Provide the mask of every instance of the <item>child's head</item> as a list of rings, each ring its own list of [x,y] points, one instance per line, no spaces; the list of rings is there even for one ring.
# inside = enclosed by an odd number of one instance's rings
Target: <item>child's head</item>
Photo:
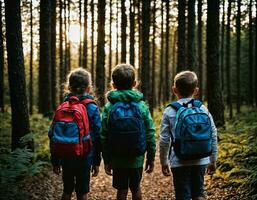
[[[198,79],[196,73],[191,71],[182,71],[176,75],[174,79],[173,92],[178,98],[185,98],[190,97],[197,94],[199,89],[198,90],[197,84],[198,86]]]
[[[86,91],[87,93],[90,91],[91,83],[91,74],[86,70],[82,68],[78,68],[73,70],[69,73],[67,80],[67,87],[69,91],[75,94],[81,95],[85,93]]]
[[[116,66],[112,72],[112,78],[113,86],[115,89],[122,90],[127,90],[131,89],[136,85],[135,76],[135,71],[133,67],[131,65],[127,64],[120,64]]]

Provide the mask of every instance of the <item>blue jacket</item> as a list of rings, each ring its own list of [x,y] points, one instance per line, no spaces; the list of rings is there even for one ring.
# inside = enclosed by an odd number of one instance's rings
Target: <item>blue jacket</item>
[[[100,132],[101,127],[101,120],[99,108],[94,103],[90,103],[86,105],[86,107],[90,124],[90,135],[92,140],[93,146],[93,147],[90,153],[89,153],[85,159],[81,160],[61,160],[52,156],[51,157],[51,161],[54,166],[61,166],[59,165],[66,166],[73,166],[71,167],[84,165],[89,167],[92,165],[99,166],[101,161],[100,137],[99,131]],[[76,96],[81,100],[86,99],[94,99],[91,95],[87,94],[83,94],[85,95],[75,95]],[[65,101],[68,101],[71,96],[75,96],[71,93],[66,96]]]
[[[204,158],[200,159],[187,161],[181,160],[175,155],[173,147],[171,147],[171,138],[171,134],[173,134],[173,139],[175,136],[174,132],[176,112],[172,107],[167,107],[164,112],[163,115],[160,130],[160,137],[159,141],[160,149],[160,159],[161,165],[166,165],[170,164],[171,168],[179,167],[197,165],[206,165],[217,160],[218,153],[217,144],[217,130],[211,114],[209,112],[207,108],[203,105],[202,104],[202,109],[208,114],[211,120],[212,132],[212,155],[209,157]],[[177,101],[181,104],[189,102],[192,98],[183,98]],[[170,149],[171,148],[171,153],[169,156]]]

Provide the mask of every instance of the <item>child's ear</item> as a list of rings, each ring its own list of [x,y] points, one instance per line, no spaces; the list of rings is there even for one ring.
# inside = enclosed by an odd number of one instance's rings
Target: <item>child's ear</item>
[[[193,96],[198,96],[199,92],[199,88],[197,86],[194,90]]]
[[[112,82],[111,84],[113,88],[113,89],[117,89],[116,85]]]
[[[92,88],[91,86],[90,86],[86,88],[85,91],[86,93],[90,93]]]
[[[175,96],[177,95],[177,90],[175,86],[172,86],[172,91]]]
[[[137,81],[135,80],[133,84],[133,88],[136,88],[138,85]]]

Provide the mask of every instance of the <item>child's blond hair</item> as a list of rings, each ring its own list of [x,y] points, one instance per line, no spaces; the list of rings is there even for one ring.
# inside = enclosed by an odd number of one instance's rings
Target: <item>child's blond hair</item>
[[[185,98],[193,95],[194,91],[198,84],[198,79],[196,73],[192,71],[182,71],[175,76],[174,81],[174,85],[177,89],[180,95]]]
[[[86,70],[82,68],[77,68],[71,71],[70,72],[67,77],[66,90],[67,90],[75,94],[79,94],[79,95],[84,93],[86,88],[90,87],[91,85],[91,74]]]

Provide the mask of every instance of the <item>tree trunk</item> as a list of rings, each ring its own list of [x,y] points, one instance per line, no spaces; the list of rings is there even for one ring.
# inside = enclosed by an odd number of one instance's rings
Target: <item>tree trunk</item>
[[[20,0],[5,0],[5,8],[6,30],[6,38],[8,61],[8,72],[9,78],[10,94],[12,114],[12,122],[11,120],[12,128],[12,150],[18,147],[21,137],[29,133],[29,119],[27,103],[26,90],[24,63],[22,40],[21,19]]]
[[[85,0],[84,3],[84,31],[83,46],[83,68],[87,69],[87,51],[88,47],[87,42],[87,36],[88,38],[87,33],[87,2],[88,4],[87,0]]]
[[[178,0],[178,53],[177,68],[177,72],[179,72],[185,69],[186,66],[185,65],[185,29],[185,0]]]
[[[66,45],[66,50],[67,54],[66,52],[67,62],[67,67],[66,74],[68,74],[71,69],[71,50],[70,45],[71,47],[70,37],[69,32],[70,34],[70,23],[71,25],[70,19],[70,15],[71,11],[70,8],[70,4],[71,0],[67,0],[67,8],[68,12],[67,27],[66,36],[67,34],[66,38],[67,38],[66,42],[67,40]]]
[[[156,0],[153,0],[152,18],[152,25],[153,29],[152,36],[152,60],[151,77],[151,95],[149,99],[149,106],[152,117],[154,113],[153,110],[155,106],[156,99],[155,90],[156,85],[155,84],[155,74],[156,54],[156,47],[155,43],[156,31]]]
[[[222,9],[223,7],[222,16],[222,23],[221,38],[221,83],[222,91],[224,91],[225,85],[224,76],[225,72],[224,67],[224,54],[225,38],[225,0],[221,1],[223,2]]]
[[[30,3],[30,60],[29,67],[30,65],[29,70],[30,72],[29,81],[30,79],[29,84],[29,111],[31,115],[33,112],[33,1],[31,0]]]
[[[108,75],[108,84],[107,82],[108,86],[111,81],[112,64],[112,0],[108,0],[110,1],[109,3],[110,11],[109,15],[110,13],[109,19],[110,17],[109,21],[110,19],[109,34],[109,65],[108,70],[109,68]]]
[[[95,60],[94,56],[95,58],[94,51],[94,22],[95,24],[94,15],[94,0],[92,0],[91,3],[91,13],[92,17],[91,26],[92,31],[91,46],[91,69],[92,83],[95,83]]]
[[[256,6],[255,10],[256,9],[255,25],[255,105],[257,108],[257,3],[255,4]]]
[[[121,61],[122,63],[126,63],[126,34],[127,22],[126,9],[125,4],[125,0],[121,0]]]
[[[3,29],[2,14],[2,1],[0,1],[0,106],[1,112],[4,112],[4,54],[3,37],[3,32],[2,27]]]
[[[164,100],[165,102],[169,101],[170,91],[170,80],[169,63],[169,56],[170,43],[169,45],[170,40],[169,39],[170,35],[169,28],[170,30],[169,18],[170,8],[169,1],[166,1],[166,41],[165,64],[165,81]]]
[[[147,101],[149,100],[149,94],[150,82],[149,84],[150,78],[150,64],[149,60],[150,56],[149,38],[150,28],[150,0],[144,0],[142,3],[142,35],[145,37],[142,37],[142,48],[141,67],[142,67],[141,74],[141,80],[142,82],[141,89],[144,96]]]
[[[172,52],[173,52],[172,61],[172,76],[171,80],[174,80],[176,72],[176,65],[177,67],[176,61],[177,55],[175,54],[177,54],[176,50],[177,42],[177,31],[174,32],[174,33]],[[175,96],[172,92],[172,100],[176,99],[175,98]]]
[[[57,88],[56,77],[57,79],[56,74],[56,0],[51,0],[51,79],[52,87],[51,85],[52,99],[52,107],[54,111],[56,108],[56,95],[57,91],[56,86]]]
[[[252,106],[253,106],[253,83],[254,85],[253,80],[253,44],[252,27],[252,0],[250,0],[249,7],[249,53],[248,51],[249,55],[249,96],[248,94],[249,100],[249,105]]]
[[[227,40],[226,47],[226,69],[227,91],[227,104],[229,107],[229,115],[230,119],[232,118],[233,114],[232,108],[231,93],[231,66],[230,61],[231,63],[230,56],[231,55],[230,48],[230,39],[231,37],[230,32],[230,28],[231,8],[232,0],[229,0],[228,3],[229,3],[228,7],[227,20],[227,29],[226,36]]]
[[[119,1],[117,0],[116,3],[116,11],[117,9],[116,16],[116,62],[115,60],[116,66],[119,62]]]
[[[219,43],[216,41],[219,41],[219,1],[208,0],[207,3],[207,93],[208,107],[210,112],[213,116],[216,125],[219,127],[224,125],[224,107],[222,99],[222,95],[220,83],[219,56]]]
[[[198,63],[199,85],[199,90],[200,88],[199,95],[199,99],[202,100],[203,100],[203,90],[204,92],[203,85],[203,63],[202,52],[203,54],[202,45],[202,3],[203,5],[202,0],[198,0]]]
[[[79,38],[80,36],[79,45],[79,59],[78,66],[81,67],[82,65],[82,0],[79,0],[79,25],[80,31]]]
[[[137,0],[137,16],[138,32],[138,77],[141,77],[141,46],[142,40],[141,42],[142,37],[141,26],[141,5],[140,0]]]
[[[130,63],[133,67],[135,64],[135,3],[134,1],[136,0],[130,0]]]
[[[66,77],[68,70],[68,62],[67,47],[67,0],[64,0],[63,4],[64,16],[64,81],[66,81]]]
[[[40,52],[39,73],[39,112],[45,114],[50,114],[48,113],[52,110],[52,106],[51,79],[51,0],[41,0],[40,3]]]
[[[240,79],[240,64],[241,46],[241,37],[240,39],[241,33],[240,35],[241,27],[241,0],[238,0],[237,3],[237,9],[236,26],[236,38],[237,36],[236,43],[236,74],[237,96],[237,113],[240,113],[241,95],[240,86],[241,88]]]
[[[158,100],[158,105],[160,106],[163,101],[162,96],[163,98],[163,67],[164,69],[163,64],[164,47],[164,32],[163,28],[164,24],[164,16],[163,18],[164,13],[163,2],[161,2],[161,39],[160,56],[160,64],[159,79],[159,83]]]
[[[105,91],[105,66],[104,68],[105,60],[105,49],[104,51],[105,45],[105,7],[106,3],[105,0],[99,0],[98,3],[98,27],[97,46],[97,54],[96,73],[96,93],[98,97],[99,103],[100,101],[100,106],[103,106],[105,101],[104,93]]]
[[[187,66],[190,70],[195,71],[196,71],[195,60],[195,0],[189,0],[188,3],[188,22],[187,47],[187,58],[188,58],[187,62]]]
[[[59,61],[60,59],[59,66],[59,78],[60,82],[59,83],[60,87],[59,100],[61,102],[63,101],[64,83],[64,78],[65,74],[64,71],[63,48],[63,22],[62,18],[63,6],[62,0],[59,0],[59,32]]]

